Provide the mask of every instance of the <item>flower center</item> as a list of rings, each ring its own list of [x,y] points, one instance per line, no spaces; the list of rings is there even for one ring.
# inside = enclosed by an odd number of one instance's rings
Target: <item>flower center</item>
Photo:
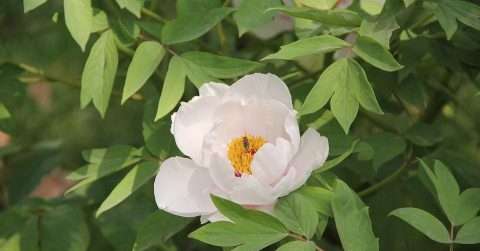
[[[266,142],[264,138],[250,135],[247,135],[232,139],[228,147],[228,157],[234,169],[234,173],[236,177],[240,177],[245,174],[251,175],[251,170],[250,166],[254,156],[258,149],[263,146]]]

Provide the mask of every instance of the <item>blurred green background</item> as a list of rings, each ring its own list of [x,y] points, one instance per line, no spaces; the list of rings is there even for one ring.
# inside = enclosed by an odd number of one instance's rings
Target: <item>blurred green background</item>
[[[171,136],[168,131],[169,117],[153,124],[153,112],[156,107],[167,65],[163,64],[141,91],[142,100],[130,100],[124,105],[120,105],[121,92],[131,55],[120,53],[119,69],[109,108],[104,119],[92,106],[80,110],[80,86],[82,70],[89,51],[83,53],[70,35],[63,21],[63,3],[59,0],[50,0],[38,8],[25,14],[20,0],[1,0],[0,5],[0,99],[12,117],[0,120],[0,247],[14,247],[17,240],[19,250],[66,251],[130,251],[139,238],[155,240],[136,250],[218,250],[186,236],[200,225],[198,220],[186,220],[159,212],[154,202],[152,180],[117,206],[98,217],[94,216],[96,210],[128,170],[122,170],[64,196],[63,192],[74,184],[65,178],[71,171],[87,164],[88,160],[81,156],[82,151],[119,145],[141,148],[155,161],[178,152],[171,144]],[[401,40],[400,30],[394,33],[392,40],[393,53],[413,74],[402,80],[397,73],[383,72],[370,66],[364,67],[373,84],[378,100],[387,115],[381,116],[362,112],[356,120],[351,134],[346,135],[332,117],[320,112],[301,118],[301,127],[313,126],[330,139],[332,157],[343,153],[356,138],[362,139],[355,155],[342,163],[335,173],[357,191],[363,190],[394,171],[402,162],[408,144],[417,157],[437,158],[448,164],[463,189],[480,186],[480,96],[476,94],[480,85],[480,33],[462,25],[451,41],[429,35],[441,32],[438,22],[415,28],[417,21],[424,17],[420,8],[410,7],[396,13],[400,28],[420,34],[411,40]],[[395,208],[413,206],[427,210],[447,222],[416,169],[412,168],[404,176],[378,191],[363,198],[370,210],[375,232],[380,239],[381,250],[447,250],[442,246],[434,243],[406,224],[387,216]],[[249,33],[239,38],[233,20],[229,16],[223,26],[224,38],[213,30],[191,43],[177,45],[177,51],[199,50],[257,61],[305,33],[298,26],[294,32],[282,33],[268,40],[263,40]],[[318,55],[291,63],[267,63],[260,71],[275,73],[285,78],[296,103],[303,101],[324,66],[333,61],[332,55]],[[125,32],[128,41],[130,23],[136,18],[108,1],[93,1],[94,6],[109,13],[109,21],[115,28],[118,36]],[[149,0],[144,4],[167,19],[175,18],[175,0],[160,0],[153,6]],[[317,239],[328,250],[341,250],[339,240],[331,221],[324,236]],[[183,100],[187,100],[196,95],[195,87],[188,83]],[[480,250],[478,245],[457,246],[456,250]],[[91,47],[95,39],[91,39],[87,47]],[[153,22],[145,16],[140,20]],[[147,33],[142,25],[142,33]]]

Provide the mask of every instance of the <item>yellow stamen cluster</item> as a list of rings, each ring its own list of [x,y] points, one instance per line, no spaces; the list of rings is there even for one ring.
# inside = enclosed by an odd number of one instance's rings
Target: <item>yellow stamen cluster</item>
[[[250,166],[254,155],[258,150],[262,146],[267,142],[262,137],[258,137],[249,135],[246,135],[241,137],[236,138],[231,141],[228,146],[228,157],[234,169],[235,176],[239,177],[243,174],[252,174]]]

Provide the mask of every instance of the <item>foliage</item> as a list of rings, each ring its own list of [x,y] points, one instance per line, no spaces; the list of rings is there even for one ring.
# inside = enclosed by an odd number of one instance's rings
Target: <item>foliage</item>
[[[477,115],[480,111],[480,4],[468,0],[393,0],[377,1],[359,0],[346,7],[348,1],[320,0],[297,0],[293,1],[263,0],[222,1],[216,0],[1,0],[0,9],[0,251],[51,251],[260,250],[347,250],[480,250],[480,120]],[[315,171],[304,186],[279,200],[273,209],[245,208],[224,198],[211,198],[224,217],[221,221],[201,224],[198,219],[174,216],[158,209],[153,198],[153,181],[160,162],[179,153],[170,130],[170,117],[180,103],[196,96],[201,85],[212,81],[230,83],[251,72],[272,72],[284,80],[290,90],[302,131],[311,127],[329,138],[330,154],[325,165]],[[50,199],[41,188],[49,184],[48,189],[58,188],[61,195]],[[50,181],[60,169],[61,182]]]

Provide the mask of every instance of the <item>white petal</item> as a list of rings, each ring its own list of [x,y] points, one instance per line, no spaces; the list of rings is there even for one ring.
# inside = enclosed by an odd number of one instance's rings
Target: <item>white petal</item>
[[[261,147],[256,153],[252,162],[251,169],[252,167],[252,175],[256,177],[264,184],[272,185],[278,182],[280,178],[284,176],[287,170],[288,165],[292,157],[295,152],[292,152],[292,146],[289,142],[282,138],[278,138],[275,144],[268,143]]]
[[[274,203],[276,199],[273,195],[273,192],[271,187],[260,182],[257,178],[252,175],[243,175],[237,178],[234,174],[234,170],[229,161],[215,154],[212,158],[211,164],[209,169],[210,175],[218,188],[225,194],[221,196],[240,204],[257,205],[264,205]]]
[[[251,175],[245,175],[239,178],[241,182],[236,183],[233,190],[230,193],[230,199],[235,202],[240,204],[247,205],[267,205],[272,204],[276,202],[277,197],[274,196],[271,186],[266,185],[261,183],[255,176]]]
[[[210,192],[216,188],[209,175],[207,169],[197,166],[191,159],[177,157],[173,157],[166,160],[162,163],[159,171],[156,177],[154,187],[155,200],[159,208],[176,215],[187,217],[192,217],[212,213],[217,210],[210,199]]]
[[[229,90],[229,86],[225,84],[221,83],[210,82],[205,84],[204,84],[200,87],[199,91],[199,95],[202,96],[216,96],[220,97],[224,96],[227,91]]]
[[[290,143],[291,143],[293,147],[292,151],[297,153],[300,143],[300,131],[298,126],[298,122],[296,119],[295,115],[291,116],[287,116],[284,123],[284,128],[290,138]]]
[[[295,138],[295,129],[298,134],[298,125],[296,122],[295,113],[287,108],[279,102],[272,100],[251,100],[246,103],[236,100],[232,100],[225,103],[218,108],[214,116],[214,120],[219,122],[212,132],[216,138],[216,142],[227,144],[233,139],[248,134],[255,136],[261,136],[269,142],[274,142],[279,137],[284,138],[290,141]]]
[[[273,188],[274,194],[278,197],[282,197],[288,194],[296,189],[297,184],[295,183],[295,179],[297,175],[297,172],[295,168],[289,168],[287,173],[286,174]]]
[[[309,128],[303,135],[301,139],[301,144],[298,152],[289,165],[289,170],[287,174],[279,183],[275,189],[276,194],[280,193],[284,195],[298,188],[304,184],[310,176],[313,170],[323,165],[328,155],[329,150],[328,139],[322,136],[315,130]]]
[[[293,109],[291,96],[288,88],[284,82],[278,77],[276,75],[270,74],[254,73],[256,74],[247,75],[243,77],[232,85],[229,91],[229,95],[243,99],[250,99],[255,98],[264,100],[273,99],[278,101],[284,104],[289,109]]]
[[[178,147],[185,155],[189,156],[197,163],[201,163],[201,153],[205,135],[211,130],[214,124],[213,115],[216,109],[221,104],[221,98],[214,96],[205,96],[203,97],[196,97],[187,103],[182,103],[179,109],[172,117],[172,132],[175,138],[176,143]]]

